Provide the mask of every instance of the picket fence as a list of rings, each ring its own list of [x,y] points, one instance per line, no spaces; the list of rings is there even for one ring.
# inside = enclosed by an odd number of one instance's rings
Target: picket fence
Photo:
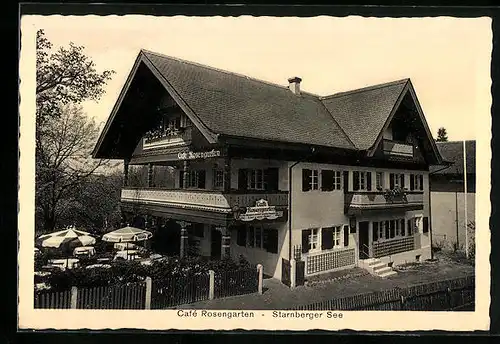
[[[35,293],[34,302],[34,307],[41,309],[163,309],[183,304],[223,297],[253,293],[257,292],[262,293],[263,268],[259,264],[256,269],[251,268],[224,272],[217,274],[211,269],[208,273],[190,277],[177,277],[153,281],[149,276],[144,282],[130,283],[119,285],[101,287],[83,288],[72,287],[71,290],[59,292],[41,292]]]
[[[466,277],[430,283],[412,286],[404,288],[396,288],[379,292],[375,292],[334,299],[313,303],[292,308],[289,310],[315,310],[319,311],[330,310],[382,310],[405,311],[469,311],[474,309],[475,299],[475,280],[474,276],[468,276]]]

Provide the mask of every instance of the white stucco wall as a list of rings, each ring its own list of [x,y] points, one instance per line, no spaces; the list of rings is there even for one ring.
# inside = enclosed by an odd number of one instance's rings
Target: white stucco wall
[[[458,220],[458,249],[464,249],[465,245],[465,196],[463,192],[431,192],[432,219],[433,235],[433,245],[446,250],[452,250],[457,243],[457,218]],[[475,193],[467,193],[467,222],[475,222]]]

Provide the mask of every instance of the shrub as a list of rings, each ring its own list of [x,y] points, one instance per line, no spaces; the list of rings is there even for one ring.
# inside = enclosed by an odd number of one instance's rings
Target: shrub
[[[155,261],[150,265],[143,265],[136,261],[118,260],[110,263],[111,268],[96,268],[88,269],[83,265],[78,268],[62,271],[58,271],[49,276],[47,280],[48,284],[55,290],[60,291],[69,289],[73,286],[79,287],[108,286],[108,285],[142,281],[148,276],[157,281],[165,280],[174,277],[189,277],[208,273],[209,270],[214,270],[216,274],[226,271],[230,271],[241,270],[250,268],[250,264],[242,257],[237,261],[229,259],[215,260],[209,260],[203,257],[188,257],[181,259],[178,257],[167,257],[159,261]],[[88,263],[92,262],[95,258],[89,258]]]

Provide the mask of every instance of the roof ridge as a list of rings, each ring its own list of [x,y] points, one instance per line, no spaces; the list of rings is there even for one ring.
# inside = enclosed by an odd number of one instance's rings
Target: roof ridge
[[[326,111],[330,116],[330,117],[333,121],[338,127],[345,136],[354,149],[358,149],[358,148],[351,139],[347,133],[337,120],[336,120],[334,116],[322,101],[320,100],[319,102],[321,105]]]
[[[279,84],[264,80],[253,77],[239,73],[234,72],[215,67],[196,62],[187,60],[180,58],[168,55],[162,53],[154,52],[146,49],[142,49],[139,51],[146,53],[152,54],[157,56],[174,60],[180,62],[192,65],[211,70],[243,78],[264,84],[284,89],[289,91],[289,86],[284,86]],[[301,90],[301,94],[303,94],[318,98],[322,96],[307,91]]]
[[[364,92],[374,90],[380,88],[387,87],[399,84],[405,83],[410,81],[410,78],[403,78],[405,79],[401,79],[384,83],[368,86],[361,88],[356,89],[347,91],[339,92],[331,95],[325,96],[320,97],[320,100],[326,100],[356,93]]]
[[[463,143],[464,141],[467,142],[476,142],[476,140],[474,139],[469,139],[467,140],[461,140],[445,141],[436,141],[436,144],[440,144],[457,143]]]

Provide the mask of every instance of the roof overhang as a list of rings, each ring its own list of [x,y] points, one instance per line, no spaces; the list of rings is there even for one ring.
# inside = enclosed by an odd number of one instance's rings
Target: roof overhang
[[[92,152],[92,158],[129,158],[125,156],[111,157],[103,152],[103,146],[106,138],[109,134],[111,128],[115,122],[117,116],[120,112],[124,100],[129,91],[131,85],[138,72],[139,68],[143,63],[157,79],[168,93],[197,128],[199,130],[209,143],[213,144],[217,142],[218,135],[212,132],[197,116],[183,99],[179,95],[173,87],[158,70],[142,51],[140,51],[116,101],[109,117]]]
[[[432,136],[432,134],[425,119],[425,116],[419,102],[412,84],[409,79],[401,92],[396,102],[393,107],[390,114],[386,120],[382,129],[378,135],[376,140],[370,149],[367,150],[367,156],[371,157],[375,154],[376,150],[380,143],[383,138],[384,131],[388,128],[392,121],[403,100],[408,93],[411,96],[420,119],[425,131],[428,140],[430,144],[435,161],[434,161],[433,165],[441,165],[443,161],[436,144]]]

